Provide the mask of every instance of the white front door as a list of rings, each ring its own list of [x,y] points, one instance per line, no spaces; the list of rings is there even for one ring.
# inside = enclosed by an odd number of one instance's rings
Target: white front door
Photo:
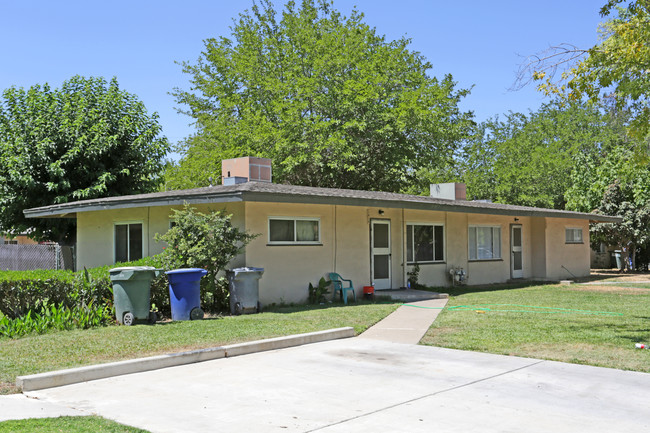
[[[522,239],[522,225],[511,225],[511,237],[510,235],[511,243],[511,278],[523,278],[523,262]]]
[[[392,287],[391,282],[391,255],[390,232],[390,221],[386,220],[371,220],[371,270],[372,284],[376,290],[389,289]]]

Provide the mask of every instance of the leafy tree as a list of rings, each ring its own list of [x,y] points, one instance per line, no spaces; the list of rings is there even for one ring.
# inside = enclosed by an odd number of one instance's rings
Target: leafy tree
[[[632,189],[629,184],[623,184],[617,181],[607,187],[600,206],[595,213],[622,217],[622,223],[601,223],[593,224],[590,230],[592,247],[595,247],[602,242],[611,245],[616,245],[618,249],[623,251],[623,259],[632,258],[632,268],[635,269],[635,258],[637,249],[648,244],[650,240],[650,206],[646,205],[640,206],[634,203]]]
[[[650,95],[650,43],[650,0],[641,0],[629,2],[626,8],[616,7],[622,0],[609,0],[601,10],[601,16],[607,16],[615,7],[619,15],[601,24],[599,31],[601,42],[588,49],[581,49],[570,44],[562,44],[535,55],[522,65],[518,78],[519,82],[525,84],[531,80],[540,82],[539,89],[548,94],[563,94],[572,101],[581,100],[585,97],[592,101],[598,101],[608,94],[614,98],[619,108],[625,107],[634,113],[634,120],[630,125],[634,136],[638,138],[645,137],[647,142],[650,129],[650,110],[648,95]],[[563,70],[560,80],[556,75],[559,70]]]
[[[468,198],[477,199],[489,199],[497,202],[530,206],[564,209],[566,201],[565,193],[571,185],[571,174],[577,158],[601,148],[609,148],[620,139],[621,133],[608,115],[593,107],[552,102],[542,106],[539,110],[526,115],[519,113],[509,113],[503,121],[495,118],[483,123],[474,137],[466,143],[460,156],[458,168],[459,172],[458,178],[467,184]]]
[[[431,66],[422,55],[409,49],[410,39],[389,41],[363,22],[363,15],[355,10],[345,18],[325,0],[303,0],[298,7],[294,1],[288,1],[282,14],[277,13],[269,1],[263,0],[235,19],[231,36],[204,40],[205,48],[196,64],[183,63],[183,71],[191,76],[191,91],[175,90],[176,99],[196,121],[197,133],[187,139],[181,150],[184,155],[179,165],[168,172],[168,187],[187,187],[207,184],[208,177],[219,178],[221,159],[247,155],[267,157],[274,159],[274,180],[303,185],[397,191],[418,182],[417,171],[447,164],[471,124],[471,114],[459,111],[458,103],[469,91],[457,90],[450,74],[439,80],[428,75]]]
[[[35,85],[27,90],[13,87],[3,91],[0,103],[0,226],[5,231],[17,233],[30,229],[30,235],[37,239],[73,243],[75,235],[74,219],[25,219],[23,209],[63,203],[76,200],[148,192],[156,189],[161,180],[160,174],[164,158],[169,149],[167,139],[159,135],[161,130],[156,113],[148,115],[144,105],[134,95],[120,89],[115,78],[108,83],[102,78],[87,78],[76,76],[64,82],[60,89],[53,89],[48,85]]]
[[[212,294],[212,305],[214,309],[222,309],[227,307],[227,291],[219,280],[218,275],[236,255],[243,251],[245,247],[255,236],[242,231],[232,225],[231,216],[223,211],[211,211],[207,213],[203,213],[186,204],[183,210],[175,210],[172,217],[173,225],[164,235],[156,234],[155,240],[167,242],[167,246],[163,251],[161,258],[166,269],[185,268],[204,268],[209,272],[201,281],[203,292],[202,299],[207,299],[208,294]]]

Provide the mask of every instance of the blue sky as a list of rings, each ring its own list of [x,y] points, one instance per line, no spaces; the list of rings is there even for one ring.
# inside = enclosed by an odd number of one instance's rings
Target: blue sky
[[[235,0],[133,1],[113,0],[109,2],[75,1],[0,0],[0,89],[16,86],[25,87],[46,82],[55,87],[74,75],[117,77],[122,88],[137,95],[151,112],[159,112],[164,134],[174,143],[192,133],[191,119],[176,112],[174,98],[168,94],[175,87],[188,88],[188,79],[174,61],[196,61],[206,38],[229,35],[233,17],[251,6],[253,0]],[[553,44],[568,42],[580,47],[589,47],[597,42],[597,27],[601,19],[598,12],[605,0],[548,0],[541,2],[521,0],[494,1],[382,0],[334,0],[335,8],[347,16],[354,6],[365,14],[365,22],[390,39],[406,36],[413,39],[411,48],[422,53],[434,67],[429,74],[440,77],[451,72],[460,89],[473,86],[472,93],[462,103],[462,109],[474,111],[477,120],[481,121],[498,114],[535,109],[546,100],[532,86],[516,92],[508,91],[523,56],[537,52]],[[276,9],[284,3],[275,0]]]

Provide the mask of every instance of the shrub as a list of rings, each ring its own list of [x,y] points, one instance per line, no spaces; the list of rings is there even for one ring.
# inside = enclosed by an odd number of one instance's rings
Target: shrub
[[[318,286],[313,286],[311,282],[309,283],[308,288],[308,300],[310,304],[317,304],[325,302],[325,297],[329,292],[328,288],[331,284],[331,281],[327,281],[324,277],[321,277],[317,285]]]
[[[35,309],[31,309],[24,315],[13,319],[6,316],[0,317],[0,336],[15,338],[35,332],[41,334],[53,330],[67,330],[76,328],[85,329],[106,325],[114,322],[112,307],[108,305],[99,305],[94,303],[78,305],[70,308],[62,305],[50,304],[43,300]]]
[[[114,264],[77,272],[44,270],[30,271],[10,271],[0,272],[0,336],[18,337],[32,332],[41,333],[51,330],[57,330],[103,326],[115,322],[114,315],[112,287],[108,270],[114,267],[131,266],[148,266],[161,267],[160,257],[153,256],[133,262]],[[169,311],[169,299],[166,274],[162,274],[152,282],[151,291],[152,303],[161,311]]]
[[[236,255],[242,252],[244,248],[255,236],[240,230],[232,225],[231,216],[222,211],[211,211],[207,213],[203,213],[186,204],[183,210],[174,210],[173,220],[175,225],[163,235],[156,235],[156,241],[166,241],[167,246],[161,256],[162,263],[166,269],[183,268],[202,268],[208,271],[207,275],[201,280],[202,304],[206,306],[211,305],[213,310],[227,309],[228,303],[228,292],[223,278],[218,278],[218,273],[223,270]]]

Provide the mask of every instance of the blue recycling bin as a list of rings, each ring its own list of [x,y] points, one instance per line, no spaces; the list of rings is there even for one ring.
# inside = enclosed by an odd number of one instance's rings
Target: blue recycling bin
[[[195,268],[184,268],[166,272],[169,282],[170,304],[171,306],[172,320],[176,321],[187,320],[198,320],[203,319],[204,313],[200,306],[200,279],[208,273],[205,269]]]

